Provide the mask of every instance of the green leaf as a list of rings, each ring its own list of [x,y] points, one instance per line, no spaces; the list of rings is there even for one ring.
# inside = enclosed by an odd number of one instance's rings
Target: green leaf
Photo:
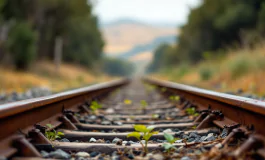
[[[164,143],[163,146],[165,150],[169,150],[173,145],[168,143]]]
[[[148,105],[146,101],[145,100],[141,100],[140,102],[142,107],[144,107],[144,108]]]
[[[155,119],[159,118],[159,115],[157,114],[152,114],[152,118]]]
[[[150,133],[155,127],[156,126],[148,126],[147,129]]]
[[[139,132],[147,132],[147,129],[145,125],[134,125],[134,129]]]
[[[57,135],[62,136],[64,136],[64,133],[59,131],[58,133],[57,131]]]
[[[151,138],[152,134],[150,133],[148,133],[144,135],[143,138],[146,142],[147,141]]]
[[[175,141],[175,140],[174,136],[170,135],[172,134],[164,133],[164,136],[166,140],[170,143],[174,143]]]
[[[130,133],[126,136],[129,137],[134,137],[138,139],[139,140],[140,140],[141,134],[138,132],[134,132]]]
[[[148,133],[143,136],[143,139],[147,141],[151,138],[152,135],[160,133],[158,132],[150,132],[152,133]]]
[[[53,127],[52,124],[46,124],[46,126],[50,129],[54,128]]]
[[[132,104],[132,101],[128,99],[125,99],[124,102],[124,104],[128,105]]]

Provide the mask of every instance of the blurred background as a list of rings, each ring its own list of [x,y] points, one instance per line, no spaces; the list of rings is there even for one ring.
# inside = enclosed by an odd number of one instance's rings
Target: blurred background
[[[0,103],[47,95],[53,93],[113,79],[123,76],[137,77],[147,75],[157,78],[235,94],[244,94],[248,97],[261,96],[265,95],[265,49],[264,41],[265,31],[265,0],[224,0],[220,1],[206,0],[66,0],[0,0]]]

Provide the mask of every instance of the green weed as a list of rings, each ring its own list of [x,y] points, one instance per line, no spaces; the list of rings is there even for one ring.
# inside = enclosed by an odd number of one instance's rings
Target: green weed
[[[155,127],[154,126],[150,126],[146,127],[145,125],[134,125],[135,132],[130,133],[126,136],[129,137],[135,137],[138,141],[139,139],[140,144],[142,145],[142,149],[145,154],[149,153],[148,152],[148,148],[147,147],[149,139],[155,134],[157,134],[160,132],[153,131]],[[145,140],[145,144],[143,144],[141,140]]]

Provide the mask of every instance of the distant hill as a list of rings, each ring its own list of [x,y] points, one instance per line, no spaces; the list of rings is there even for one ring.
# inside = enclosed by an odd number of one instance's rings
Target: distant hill
[[[104,49],[104,53],[108,56],[114,56],[126,58],[138,59],[141,57],[149,57],[148,60],[153,57],[147,56],[140,56],[140,54],[152,52],[160,43],[173,43],[177,34],[178,36],[178,30],[174,24],[166,23],[159,23],[145,22],[129,19],[121,19],[109,23],[101,24],[101,28],[106,44]],[[138,58],[132,58],[137,56]]]
[[[133,24],[144,25],[156,27],[160,27],[175,28],[178,26],[179,26],[179,24],[167,22],[144,22],[137,20],[132,19],[128,19],[124,18],[125,19],[119,19],[114,21],[103,23],[100,24],[100,27],[103,28],[108,27],[115,26],[123,24]]]
[[[167,36],[163,36],[155,38],[154,40],[146,44],[137,45],[135,46],[130,50],[122,53],[118,53],[118,57],[125,58],[129,58],[138,54],[145,52],[152,52],[160,45],[164,43],[174,44],[176,41],[176,36],[174,35],[171,35]]]

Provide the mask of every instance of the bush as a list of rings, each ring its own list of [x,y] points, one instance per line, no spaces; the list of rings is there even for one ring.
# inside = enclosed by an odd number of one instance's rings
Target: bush
[[[200,69],[199,72],[201,80],[208,80],[212,77],[213,73],[212,69],[211,69],[208,67],[204,67]]]
[[[28,23],[23,22],[19,22],[11,29],[8,41],[8,49],[12,56],[12,58],[16,67],[16,69],[23,70],[28,69],[29,65],[34,61],[36,54],[36,44],[35,46],[36,39],[36,35],[34,31],[33,31]]]
[[[248,70],[249,72],[251,66],[250,61],[246,59],[243,57],[236,59],[229,65],[231,74],[231,77],[234,79],[242,76],[247,73],[248,73]]]
[[[103,62],[103,71],[108,74],[114,76],[128,76],[132,74],[134,70],[134,65],[128,61],[122,59],[110,58],[106,58]]]
[[[189,73],[190,69],[191,66],[187,65],[189,64],[184,64],[184,63],[178,66],[178,68],[177,75],[175,75],[179,78],[182,78],[184,76],[188,73]]]

